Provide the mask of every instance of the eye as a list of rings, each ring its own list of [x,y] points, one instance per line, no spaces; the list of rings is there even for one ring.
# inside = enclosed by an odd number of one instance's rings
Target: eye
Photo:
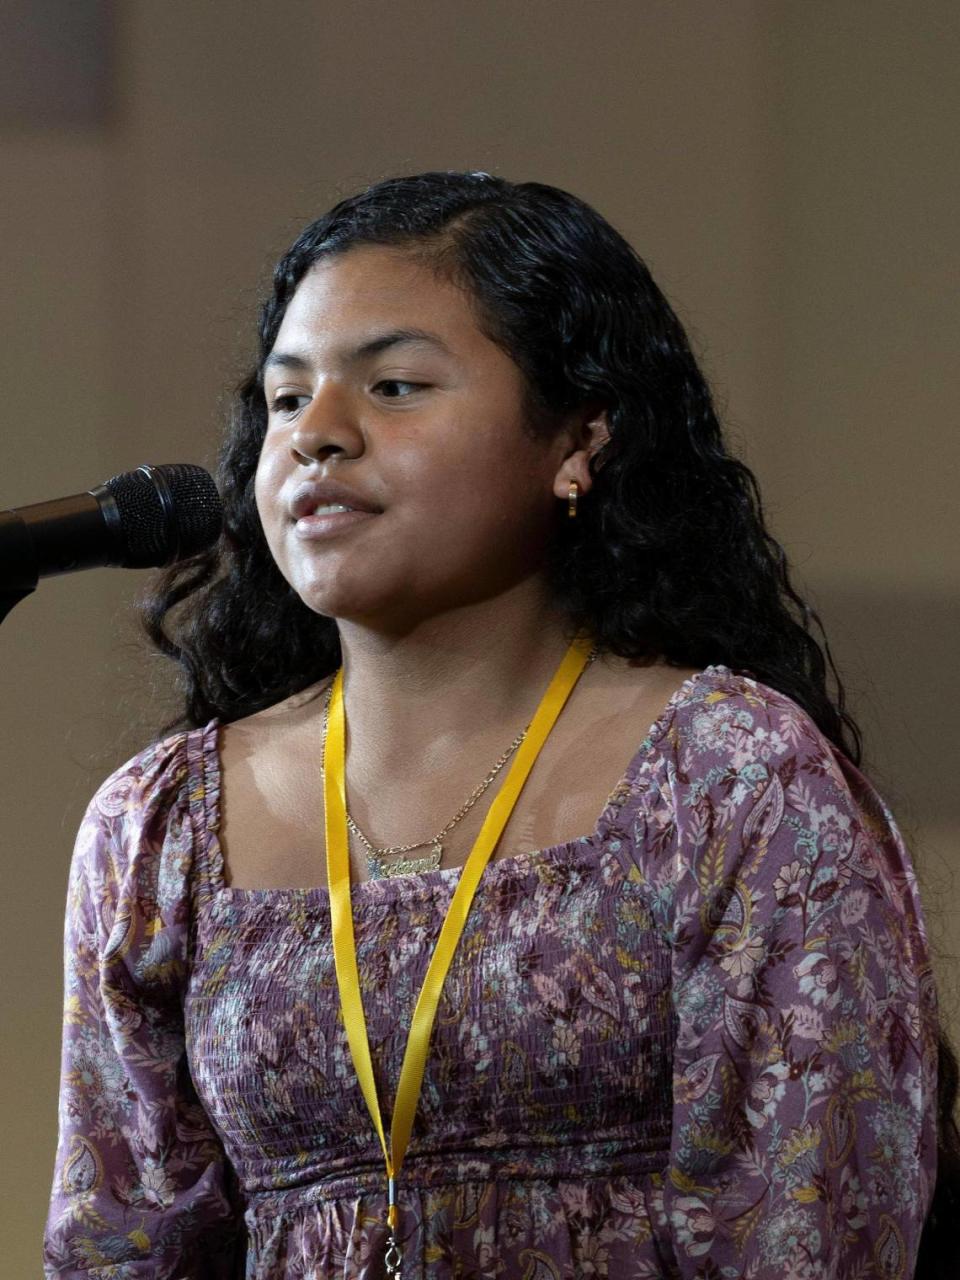
[[[412,388],[415,390],[426,388],[429,384],[423,384],[395,379],[383,379],[373,385],[374,390],[380,387],[401,387]],[[405,395],[399,395],[389,394],[385,398],[409,398]]]
[[[302,407],[297,403],[300,401],[309,401],[309,396],[290,393],[276,396],[270,403],[270,411],[276,413],[291,413]]]

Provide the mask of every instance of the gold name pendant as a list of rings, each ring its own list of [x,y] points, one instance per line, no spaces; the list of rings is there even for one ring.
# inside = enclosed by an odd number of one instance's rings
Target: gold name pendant
[[[442,845],[437,843],[429,854],[416,858],[400,857],[388,863],[372,854],[368,854],[368,874],[371,879],[378,879],[421,874],[439,869],[442,856]]]

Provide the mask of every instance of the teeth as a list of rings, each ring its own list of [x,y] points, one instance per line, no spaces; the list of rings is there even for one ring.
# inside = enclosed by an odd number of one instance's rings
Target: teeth
[[[317,515],[323,515],[341,512],[347,512],[354,509],[341,504],[325,504],[317,507],[312,514]]]

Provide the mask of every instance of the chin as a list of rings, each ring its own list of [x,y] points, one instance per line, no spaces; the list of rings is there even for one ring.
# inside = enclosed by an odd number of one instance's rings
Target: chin
[[[295,581],[292,585],[304,606],[312,612],[333,619],[341,619],[347,621],[360,621],[377,615],[383,610],[385,602],[379,601],[367,592],[359,592],[354,588],[343,587],[339,589],[328,580],[306,583]]]
[[[311,588],[301,587],[294,584],[294,589],[304,607],[316,614],[334,619],[347,616],[350,611],[351,601],[341,598],[326,589],[318,587]]]

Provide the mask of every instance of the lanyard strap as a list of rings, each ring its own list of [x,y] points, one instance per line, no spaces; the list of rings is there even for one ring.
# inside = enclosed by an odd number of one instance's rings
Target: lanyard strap
[[[343,1021],[357,1077],[384,1152],[389,1190],[388,1225],[396,1229],[395,1181],[405,1155],[420,1094],[434,1021],[444,982],[463,928],[479,881],[542,746],[585,667],[592,644],[589,636],[574,639],[547,689],[500,790],[491,805],[463,871],[441,929],[414,1012],[399,1077],[388,1148],[377,1095],[359,981],[350,894],[350,869],[345,800],[345,728],[342,667],[333,682],[323,763],[326,858],[334,957]]]

